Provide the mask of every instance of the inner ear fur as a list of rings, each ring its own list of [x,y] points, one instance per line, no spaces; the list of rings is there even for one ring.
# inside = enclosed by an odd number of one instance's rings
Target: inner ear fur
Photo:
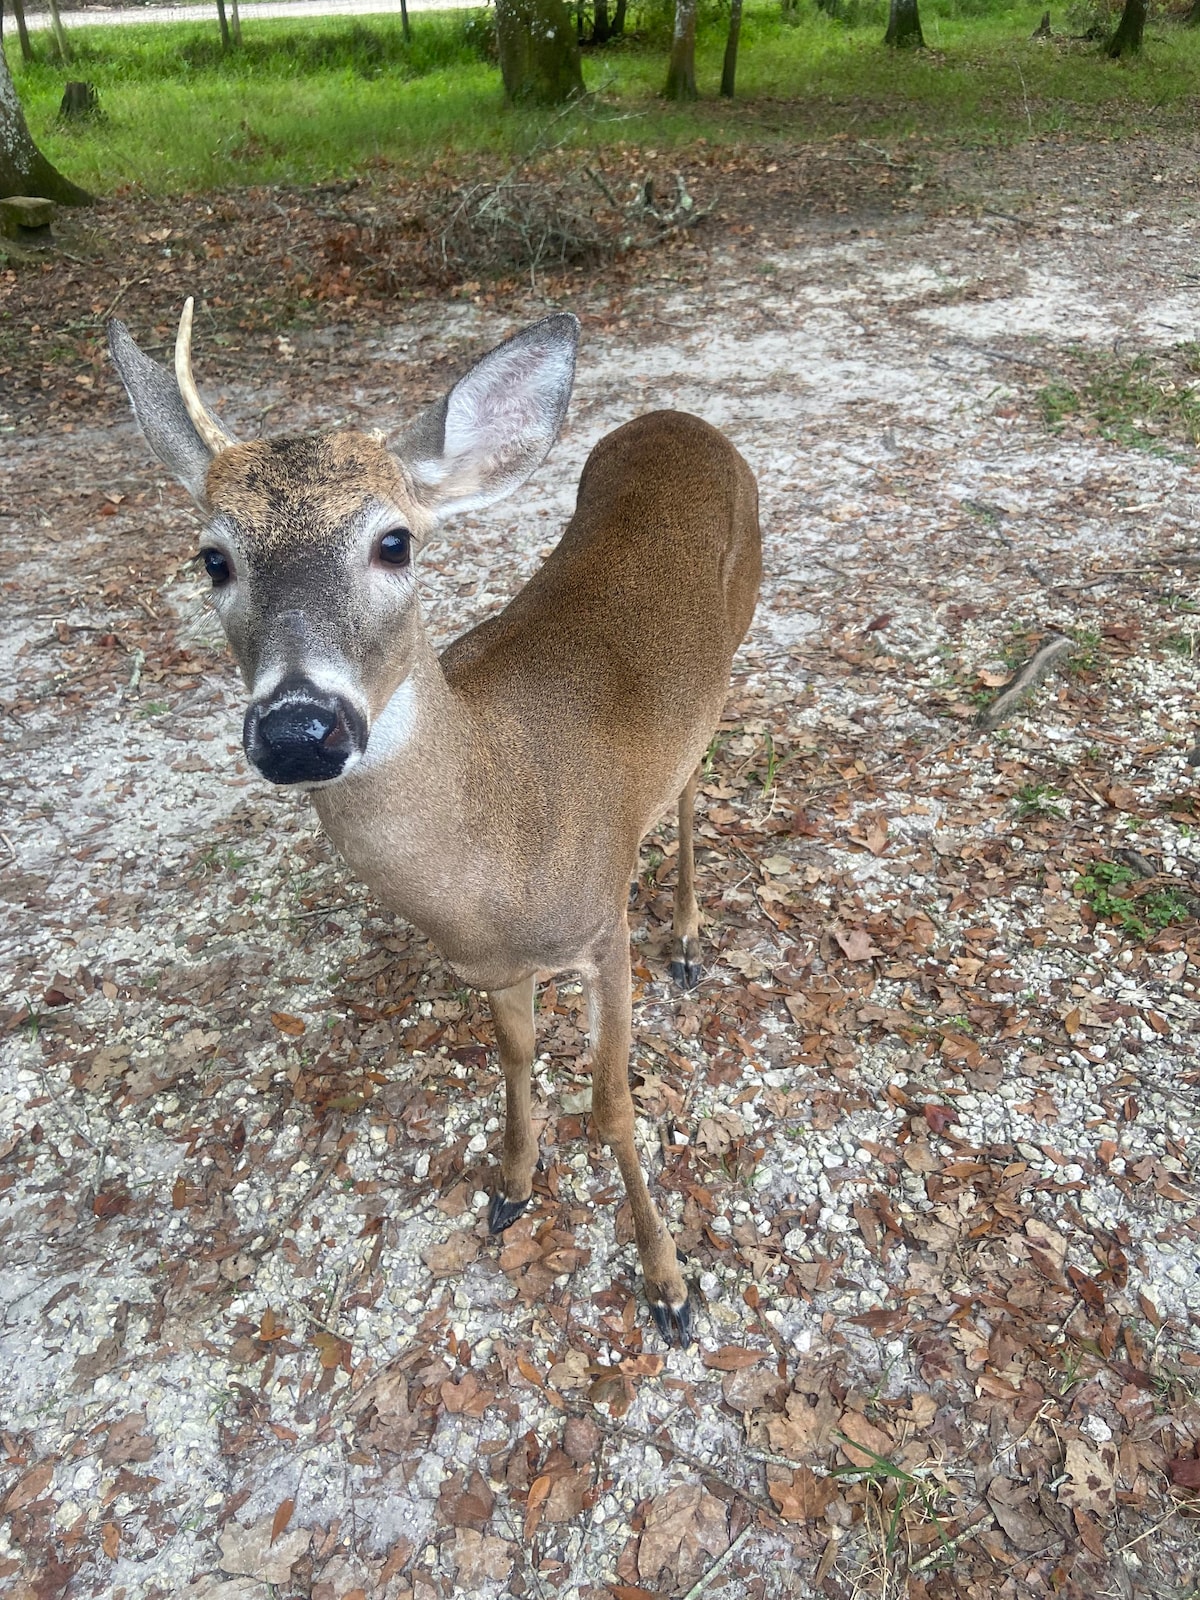
[[[423,504],[438,518],[486,506],[508,495],[526,481],[547,456],[563,425],[573,384],[580,325],[575,316],[563,312],[538,321],[484,355],[444,397],[412,424],[395,449]]]

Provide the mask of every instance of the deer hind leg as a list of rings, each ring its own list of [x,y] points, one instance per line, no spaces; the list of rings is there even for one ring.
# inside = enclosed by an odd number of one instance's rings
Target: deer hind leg
[[[673,915],[673,941],[670,971],[672,978],[684,988],[695,988],[701,974],[699,929],[700,915],[695,895],[693,834],[694,804],[700,772],[698,767],[680,795],[678,805],[678,853]]]
[[[691,1341],[691,1319],[687,1290],[680,1271],[675,1243],[651,1200],[636,1149],[634,1109],[629,1084],[632,997],[628,930],[623,915],[586,973],[592,1036],[592,1123],[595,1136],[612,1148],[632,1210],[636,1240],[649,1307],[663,1338],[687,1348]]]
[[[539,1158],[531,1120],[531,1068],[535,1050],[534,999],[534,977],[505,989],[488,992],[505,1082],[506,1105],[499,1188],[491,1198],[488,1215],[489,1230],[494,1234],[503,1231],[525,1211],[532,1195],[532,1178]]]

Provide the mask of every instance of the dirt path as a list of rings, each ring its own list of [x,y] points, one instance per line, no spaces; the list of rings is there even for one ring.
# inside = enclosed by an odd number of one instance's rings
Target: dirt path
[[[152,22],[214,22],[215,7],[208,5],[178,5],[168,2],[129,8],[96,6],[74,11],[60,11],[63,27],[143,25]],[[392,4],[387,0],[248,0],[238,8],[243,20],[396,14],[400,12],[399,0]],[[410,15],[423,11],[467,8],[474,0],[421,0],[408,8]],[[50,15],[29,11],[27,18],[29,29],[50,27]]]
[[[1106,205],[1035,202],[1012,214],[772,220],[749,250],[731,236],[660,261],[637,288],[584,297],[585,343],[567,437],[519,503],[454,528],[424,564],[430,612],[446,638],[501,604],[553,540],[590,444],[639,409],[680,405],[726,428],[760,475],[768,579],[702,799],[700,874],[714,959],[702,991],[682,1000],[663,982],[672,830],[648,841],[632,924],[638,980],[634,1061],[645,1154],[687,1252],[700,1343],[664,1357],[634,1293],[636,1262],[607,1161],[583,1139],[588,1089],[577,987],[564,978],[543,994],[537,1091],[545,1162],[538,1210],[495,1246],[480,1224],[499,1132],[487,1017],[421,938],[383,917],[337,865],[303,804],[251,780],[238,753],[239,697],[190,563],[196,523],[123,418],[42,438],[12,422],[2,466],[6,1029],[0,1066],[0,1246],[5,1260],[0,1575],[19,1596],[561,1597],[729,1596],[1188,1595],[1200,1579],[1195,1490],[1200,1442],[1195,919],[1200,840],[1194,777],[1197,454],[1177,430],[1198,306],[1194,222],[1147,186]],[[511,326],[508,313],[462,299],[417,306],[373,338],[281,341],[221,402],[233,423],[395,419],[384,399],[432,396],[447,370]],[[975,712],[1050,632],[1071,638],[1075,654],[994,734],[977,731]],[[1142,415],[1113,414],[1132,357],[1150,361]],[[327,348],[348,386],[306,397]]]

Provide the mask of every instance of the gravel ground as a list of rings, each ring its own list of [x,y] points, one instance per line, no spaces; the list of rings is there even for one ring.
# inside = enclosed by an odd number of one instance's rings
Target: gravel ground
[[[609,1161],[586,1141],[588,1082],[579,990],[568,974],[542,991],[536,1097],[545,1159],[536,1211],[496,1244],[482,1226],[500,1109],[486,1013],[417,934],[386,919],[337,864],[303,802],[255,781],[239,755],[240,698],[191,563],[197,523],[121,415],[44,440],[16,427],[0,468],[5,537],[3,958],[8,1008],[0,1064],[0,1220],[4,1273],[0,1574],[13,1594],[228,1600],[530,1596],[1195,1595],[1200,1304],[1195,961],[1200,835],[1194,780],[1196,450],[1155,413],[1119,425],[1101,415],[1116,360],[1145,359],[1160,397],[1185,394],[1196,311],[1195,230],[1151,192],[1137,205],[779,226],[751,254],[714,245],[701,272],[671,260],[620,297],[592,292],[568,432],[520,501],[454,527],[423,563],[429,612],[443,641],[499,607],[554,541],[589,447],[627,417],[663,404],[695,411],[726,430],[759,474],[768,577],[702,793],[699,868],[712,962],[700,992],[682,999],[664,980],[674,836],[666,825],[647,841],[635,907],[634,1070],[644,1156],[688,1256],[700,1337],[691,1352],[663,1352],[636,1297],[636,1257]],[[434,365],[464,361],[513,325],[498,309],[458,299],[419,306],[354,349],[359,388],[287,404],[290,367],[320,365],[321,341],[283,342],[255,386],[226,385],[223,415],[249,431],[269,402],[272,428],[359,417],[386,427],[435,391]],[[1067,635],[1074,651],[993,734],[974,717],[1049,634]]]

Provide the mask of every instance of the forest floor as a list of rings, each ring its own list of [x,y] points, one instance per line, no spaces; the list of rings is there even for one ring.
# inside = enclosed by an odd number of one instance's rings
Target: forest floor
[[[849,139],[824,148],[692,155],[680,170],[704,222],[613,260],[500,283],[441,260],[447,211],[388,182],[111,203],[64,223],[60,252],[0,273],[0,517],[4,610],[0,1104],[0,1581],[19,1598],[527,1600],[1190,1596],[1200,1592],[1200,1266],[1197,715],[1198,187],[1195,145],[1034,143],[1009,154],[864,147]],[[640,410],[677,405],[724,427],[760,477],[767,576],[701,792],[698,866],[710,961],[700,990],[681,996],[665,980],[674,839],[670,818],[646,841],[632,921],[636,984],[632,1070],[646,1164],[687,1257],[698,1342],[666,1352],[639,1302],[635,1254],[611,1162],[587,1141],[588,1079],[580,993],[570,974],[542,989],[535,1105],[544,1159],[534,1209],[497,1243],[484,1225],[501,1105],[487,1013],[421,936],[382,913],[337,863],[304,801],[248,774],[240,750],[241,694],[193,566],[199,518],[150,461],[101,352],[99,325],[113,307],[152,348],[165,347],[184,294],[203,297],[195,350],[199,381],[241,435],[347,422],[393,428],[513,325],[561,304],[584,320],[579,379],[564,439],[518,501],[452,527],[421,561],[431,627],[444,641],[500,606],[553,543],[590,445]],[[1025,660],[1063,638],[1054,671],[989,733],[976,720]],[[618,199],[649,159],[627,151],[600,174]]]

